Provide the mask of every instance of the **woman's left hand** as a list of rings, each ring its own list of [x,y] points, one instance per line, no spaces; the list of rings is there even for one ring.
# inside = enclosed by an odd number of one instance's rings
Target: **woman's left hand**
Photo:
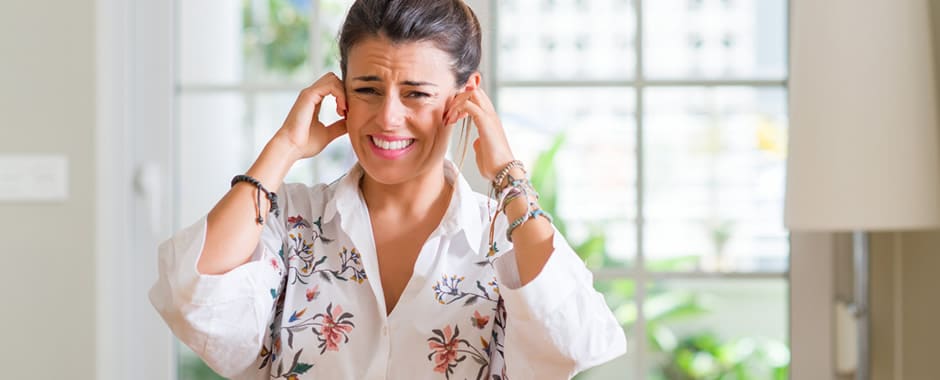
[[[477,129],[479,136],[473,143],[477,165],[482,176],[489,180],[493,180],[498,172],[507,166],[514,158],[499,117],[491,101],[479,85],[473,90],[461,93],[451,101],[448,110],[444,115],[444,125],[450,125],[465,117],[470,117]]]

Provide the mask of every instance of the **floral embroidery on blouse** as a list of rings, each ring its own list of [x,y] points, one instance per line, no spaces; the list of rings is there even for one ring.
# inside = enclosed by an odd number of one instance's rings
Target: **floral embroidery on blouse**
[[[290,243],[289,245],[290,253],[287,259],[288,263],[288,275],[291,279],[292,286],[297,282],[308,284],[311,276],[316,274],[328,282],[334,279],[345,281],[352,279],[361,285],[367,277],[361,261],[361,255],[354,247],[350,250],[345,247],[338,253],[341,262],[340,269],[327,268],[324,264],[327,260],[327,255],[318,256],[314,251],[314,242],[318,240],[325,244],[331,243],[334,239],[323,236],[321,216],[312,224],[316,226],[316,230],[300,215],[288,217],[288,221],[293,229],[303,228],[309,230],[312,234],[312,241],[308,242],[300,232],[289,234]],[[346,273],[351,271],[351,275]],[[300,263],[296,263],[299,259]]]
[[[486,372],[489,367],[489,343],[483,337],[479,338],[481,342],[482,350],[474,346],[466,339],[460,338],[459,325],[454,325],[453,330],[449,324],[442,329],[432,329],[433,336],[427,339],[431,352],[428,356],[428,360],[434,363],[434,372],[443,373],[448,380],[458,365],[469,357],[479,366],[476,379],[481,380],[486,378]]]
[[[337,305],[334,310],[331,302],[327,307],[325,313],[320,313],[307,320],[299,324],[286,327],[289,336],[288,341],[291,348],[293,339],[293,330],[302,330],[307,327],[312,327],[312,332],[317,335],[321,351],[321,355],[327,351],[339,351],[339,347],[340,343],[348,343],[349,339],[349,334],[355,326],[351,319],[354,317],[350,312],[343,312],[342,306]]]
[[[464,306],[472,305],[479,300],[487,300],[495,303],[499,295],[497,281],[494,279],[486,284],[491,287],[489,291],[482,284],[480,280],[476,280],[476,289],[470,291],[460,290],[461,283],[466,277],[454,275],[448,277],[445,273],[441,279],[432,287],[435,297],[440,304],[451,304],[464,298]]]
[[[298,283],[309,285],[313,275],[317,275],[329,284],[335,279],[343,281],[353,280],[356,284],[362,284],[367,278],[361,259],[361,254],[354,248],[350,249],[344,246],[337,254],[340,260],[340,269],[328,268],[327,255],[318,255],[314,249],[316,240],[326,246],[335,240],[324,235],[320,216],[311,224],[301,215],[287,217],[292,232],[288,235],[289,241],[285,243],[289,253],[285,258],[283,246],[278,255],[288,263],[288,274],[282,281],[280,290],[271,288],[271,296],[276,299],[274,306],[274,317],[269,327],[270,347],[263,345],[259,355],[263,359],[259,369],[276,362],[282,353],[282,332],[286,332],[288,347],[293,351],[295,334],[308,330],[317,337],[321,355],[328,351],[339,351],[342,344],[348,343],[350,339],[349,335],[355,326],[352,313],[344,311],[340,305],[327,304],[325,311],[304,319],[308,306],[293,311],[286,322],[291,325],[281,326],[285,298],[284,294],[287,286],[287,278],[290,278],[290,286]],[[298,362],[302,348],[295,353],[293,362],[285,373],[283,359],[277,365],[277,369],[271,368],[273,378],[297,379],[314,365]],[[303,291],[307,303],[316,300],[321,293],[320,284],[316,283]],[[312,237],[309,241],[302,232],[309,232]]]
[[[484,316],[479,313],[479,311],[474,310],[474,314],[471,318],[472,325],[478,329],[484,329],[489,322],[489,316]]]
[[[274,378],[283,378],[289,380],[299,380],[301,375],[305,373],[315,365],[312,364],[300,362],[299,359],[304,349],[300,349],[294,356],[291,365],[287,367],[287,372],[284,372],[283,362],[278,365],[277,374],[272,374]]]
[[[470,306],[481,300],[492,302],[495,317],[489,340],[480,335],[480,349],[473,345],[466,339],[459,338],[460,331],[458,325],[454,325],[453,331],[449,325],[442,329],[432,330],[433,336],[427,339],[431,352],[427,359],[433,363],[435,372],[444,373],[447,380],[454,372],[455,368],[469,356],[479,367],[476,379],[507,380],[504,363],[503,342],[505,336],[506,318],[506,310],[502,299],[499,295],[499,287],[495,277],[485,285],[477,279],[475,289],[467,291],[460,288],[466,277],[443,274],[441,279],[433,287],[435,299],[441,304],[449,305],[463,299],[463,306]],[[490,316],[481,314],[479,310],[474,310],[474,314],[470,318],[472,326],[482,331],[489,323]],[[481,266],[488,265],[488,260],[476,263]]]

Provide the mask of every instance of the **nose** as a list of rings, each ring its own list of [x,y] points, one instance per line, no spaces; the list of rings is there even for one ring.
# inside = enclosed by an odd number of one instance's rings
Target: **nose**
[[[392,129],[404,126],[406,111],[407,111],[405,106],[401,101],[400,97],[396,95],[390,95],[385,97],[380,114],[380,118],[384,128]]]

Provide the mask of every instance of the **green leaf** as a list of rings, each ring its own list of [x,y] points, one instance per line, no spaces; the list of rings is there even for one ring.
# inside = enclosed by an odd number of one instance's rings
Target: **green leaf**
[[[291,373],[302,374],[303,374],[313,367],[313,365],[311,364],[304,363],[300,362],[295,365],[291,371]]]

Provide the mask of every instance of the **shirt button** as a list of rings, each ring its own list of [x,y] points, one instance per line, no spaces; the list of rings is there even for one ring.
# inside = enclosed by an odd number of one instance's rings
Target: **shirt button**
[[[385,336],[388,336],[388,328],[387,326],[383,326],[382,330],[382,334]]]

